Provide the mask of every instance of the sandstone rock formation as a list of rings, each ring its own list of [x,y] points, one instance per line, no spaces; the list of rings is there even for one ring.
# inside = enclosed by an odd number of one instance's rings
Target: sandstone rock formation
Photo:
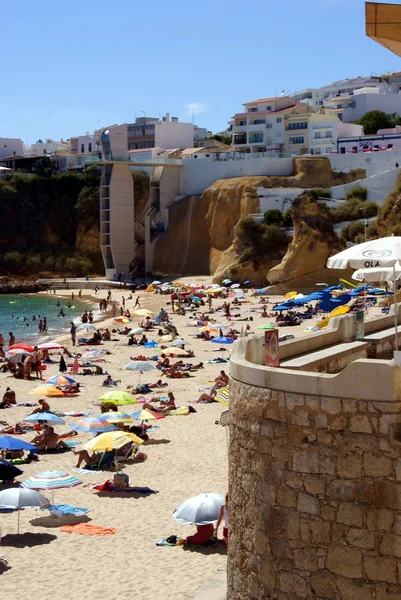
[[[273,284],[298,278],[317,271],[326,265],[327,258],[336,252],[343,249],[342,243],[334,232],[333,225],[329,215],[322,209],[318,202],[311,197],[309,193],[304,193],[296,199],[290,210],[294,224],[294,236],[281,263],[270,270],[267,276],[269,282]]]
[[[399,175],[396,184],[395,188],[387,197],[379,212],[375,225],[380,236],[385,236],[393,233],[397,235],[401,235],[401,175]]]
[[[184,199],[173,204],[170,209],[168,230],[163,234],[159,235],[155,243],[153,271],[168,274],[213,274],[216,282],[228,276],[243,281],[250,278],[256,284],[264,284],[269,270],[280,261],[275,255],[255,269],[251,263],[240,263],[235,241],[235,228],[241,219],[260,211],[260,205],[257,193],[257,188],[326,188],[362,178],[367,175],[363,169],[345,174],[332,172],[329,159],[325,157],[299,157],[294,159],[293,176],[260,176],[232,178],[218,181],[208,188],[202,195]],[[324,253],[321,247],[317,245],[319,252]],[[310,243],[305,246],[312,247]]]

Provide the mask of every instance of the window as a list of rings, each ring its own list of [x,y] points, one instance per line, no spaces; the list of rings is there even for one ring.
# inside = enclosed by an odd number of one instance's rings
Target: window
[[[245,126],[247,125],[247,121],[246,119],[244,120],[240,120],[238,124],[238,126]]]
[[[326,131],[325,133],[325,137],[327,138],[331,138],[332,136],[332,135],[331,131]]]
[[[89,143],[88,146],[88,152],[92,152],[92,143]]]
[[[282,118],[280,117],[276,119],[277,124],[278,123],[281,123],[282,122]]]
[[[258,110],[258,108],[256,107],[249,107],[248,112],[257,112]]]
[[[315,155],[319,155],[321,154],[321,150],[320,148],[316,148],[315,151]]]
[[[326,154],[330,154],[332,150],[331,147],[327,147],[326,150]]]
[[[85,151],[85,147],[83,142],[81,145],[81,153],[84,153]]]
[[[271,123],[267,123],[269,124],[266,124],[266,128],[268,129],[272,128],[272,124]]]
[[[289,143],[292,144],[303,144],[304,142],[304,136],[297,136],[293,137],[290,137],[289,139]]]
[[[308,123],[306,122],[290,122],[288,125],[288,130],[292,130],[307,129],[308,125]]]
[[[270,105],[266,107],[267,109],[267,111],[271,111],[272,107]]]
[[[315,132],[315,136],[314,134],[315,139],[320,139],[321,135],[321,133],[319,132]]]
[[[255,125],[261,124],[265,124],[266,120],[264,119],[254,119],[252,124]]]

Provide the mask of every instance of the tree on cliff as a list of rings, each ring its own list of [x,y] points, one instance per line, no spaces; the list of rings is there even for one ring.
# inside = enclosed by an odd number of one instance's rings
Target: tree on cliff
[[[365,135],[376,134],[379,129],[383,129],[392,128],[396,126],[401,124],[401,117],[396,113],[388,114],[382,111],[377,110],[373,110],[364,114],[360,119],[355,121],[355,123],[363,126],[363,130]]]

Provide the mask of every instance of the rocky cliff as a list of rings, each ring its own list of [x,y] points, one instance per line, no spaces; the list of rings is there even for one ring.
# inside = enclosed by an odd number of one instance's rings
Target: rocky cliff
[[[378,232],[381,237],[394,233],[396,235],[401,235],[401,174],[398,176],[395,188],[386,198],[384,203],[380,209],[375,225]]]
[[[240,221],[252,213],[257,213],[260,209],[259,199],[257,193],[257,188],[328,188],[333,185],[350,182],[366,176],[364,169],[347,173],[332,173],[330,161],[325,157],[300,157],[293,160],[293,174],[289,176],[258,176],[233,178],[217,181],[201,195],[183,199],[170,207],[168,230],[157,238],[155,245],[153,272],[195,274],[205,273],[214,275],[216,282],[228,276],[241,280],[251,279],[256,283],[264,283],[269,270],[280,262],[281,257],[273,256],[256,267],[250,262],[241,262],[236,241],[236,227]],[[311,242],[307,246],[314,246]]]
[[[280,264],[272,268],[267,275],[268,281],[272,284],[283,282],[306,276],[325,267],[328,257],[344,248],[343,244],[334,232],[333,225],[329,214],[322,209],[321,205],[307,192],[297,198],[290,209],[294,225],[294,233],[293,240],[289,245],[287,251]]]

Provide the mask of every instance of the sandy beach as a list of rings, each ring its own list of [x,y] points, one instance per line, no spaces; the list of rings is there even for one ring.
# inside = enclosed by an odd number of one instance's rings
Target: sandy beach
[[[158,422],[159,429],[151,435],[151,441],[140,446],[149,458],[143,463],[123,463],[123,472],[129,475],[131,486],[148,486],[159,493],[147,496],[119,493],[98,493],[88,488],[91,483],[100,483],[114,476],[112,472],[104,471],[78,475],[84,485],[55,491],[55,502],[90,508],[88,523],[119,530],[113,535],[98,537],[60,531],[61,526],[74,521],[70,518],[54,519],[45,511],[21,511],[21,534],[17,536],[17,513],[0,514],[1,537],[0,554],[6,555],[10,568],[1,575],[1,596],[6,600],[16,597],[26,600],[36,597],[46,600],[56,597],[60,598],[112,600],[134,594],[145,600],[172,598],[183,600],[217,570],[226,568],[225,547],[209,548],[156,547],[156,541],[173,534],[184,537],[194,532],[194,526],[177,524],[172,518],[172,513],[185,499],[203,492],[215,492],[223,494],[227,491],[227,445],[225,428],[215,423],[225,408],[218,403],[208,404],[193,404],[198,412],[185,416],[170,416]],[[125,336],[112,334],[118,341],[106,342],[102,347],[110,351],[101,366],[116,380],[121,380],[117,388],[122,390],[138,382],[138,374],[123,368],[133,356],[156,354],[150,349],[129,347]],[[91,411],[99,415],[100,408],[94,404],[106,389],[102,385],[104,376],[76,376],[83,388],[80,396],[48,399],[53,411]],[[222,368],[229,372],[228,364],[207,364],[192,377],[183,379],[166,379],[175,396],[177,407],[187,405],[199,397],[201,388],[211,383]],[[197,332],[186,324],[190,317],[173,315],[172,319],[180,335],[190,342],[195,358],[188,360],[194,364],[221,356],[229,357],[231,345],[224,353],[215,352],[218,345],[191,337]],[[71,474],[76,463],[76,456],[71,452],[56,454],[40,454],[40,461],[20,466],[25,473],[17,479],[21,481],[36,473],[53,470],[64,470]],[[36,385],[36,380],[24,381],[0,374],[0,395],[8,384],[17,393],[17,402],[37,401],[38,396],[27,395]],[[156,312],[170,300],[169,296],[141,292],[125,303],[132,312],[136,297],[140,297],[141,307]],[[0,410],[0,420],[13,425],[32,412],[26,405]],[[251,298],[254,304],[244,304],[239,311],[242,318],[253,316],[252,331],[256,332],[259,325],[273,320],[260,318],[261,310],[250,314],[249,309],[260,308],[259,299]],[[322,317],[293,328],[283,328],[280,334],[305,335],[305,330]],[[161,377],[158,370],[142,375],[142,382],[155,382]],[[112,299],[120,302],[123,295],[128,298],[129,290],[112,290]],[[47,367],[44,378],[59,374],[58,362]],[[57,433],[68,431],[75,418],[65,417],[66,424],[56,428]],[[99,324],[101,329],[117,325],[109,319]],[[204,284],[211,281],[206,277],[186,279]],[[128,412],[138,409],[138,404],[121,409]],[[77,438],[83,442],[92,438],[88,433]],[[223,313],[217,313],[216,318],[220,323],[226,319]],[[157,339],[157,328],[149,334],[149,339]],[[29,442],[34,434],[24,434],[21,438]],[[220,306],[224,300],[213,300],[213,308]],[[67,339],[69,351],[78,351]],[[96,298],[105,297],[107,291],[100,291]],[[270,298],[269,310],[277,299]],[[247,324],[241,321],[236,327]]]

